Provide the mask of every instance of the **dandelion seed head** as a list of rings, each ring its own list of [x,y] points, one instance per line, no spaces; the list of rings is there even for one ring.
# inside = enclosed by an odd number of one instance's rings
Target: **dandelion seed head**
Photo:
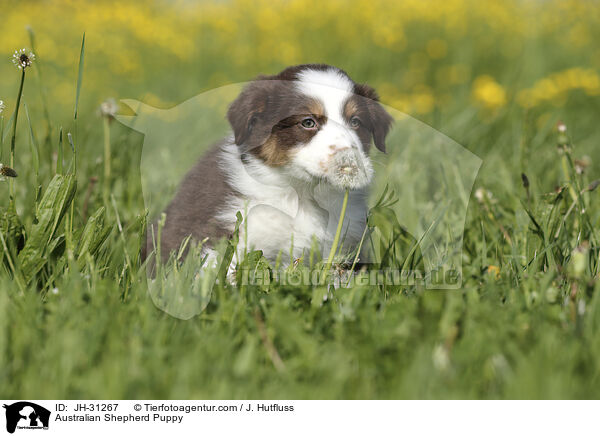
[[[15,51],[12,57],[12,61],[15,66],[20,69],[26,68],[32,65],[32,64],[35,59],[35,54],[31,51],[27,50],[26,48],[22,48],[22,49]]]
[[[600,180],[594,180],[587,188],[587,190],[591,192],[592,191],[593,191],[600,186]]]
[[[479,202],[483,202],[483,201],[485,197],[485,190],[482,188],[478,188],[475,192],[475,197]]]
[[[579,159],[575,159],[574,161],[575,169],[577,174],[583,174],[586,170],[591,164],[591,158],[588,156],[583,156]]]
[[[17,177],[17,174],[15,170],[11,168],[0,163],[0,181],[5,181],[6,177]]]
[[[370,181],[372,174],[372,168],[368,167],[368,162],[364,162],[355,151],[349,150],[336,153],[331,160],[327,173],[329,179],[333,184],[342,188],[357,189],[366,186]]]
[[[118,110],[118,105],[114,99],[110,98],[101,103],[99,109],[98,108],[99,115],[103,117],[114,118]]]
[[[557,128],[560,133],[565,133],[567,129],[566,125],[562,122],[558,122],[557,127]]]

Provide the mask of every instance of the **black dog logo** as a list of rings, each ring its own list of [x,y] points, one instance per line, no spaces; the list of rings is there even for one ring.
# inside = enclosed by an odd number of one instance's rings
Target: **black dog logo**
[[[48,410],[34,403],[22,401],[14,403],[11,405],[2,405],[6,410],[6,428],[9,433],[14,433],[18,425],[19,428],[34,429],[48,429],[50,416],[51,412]]]

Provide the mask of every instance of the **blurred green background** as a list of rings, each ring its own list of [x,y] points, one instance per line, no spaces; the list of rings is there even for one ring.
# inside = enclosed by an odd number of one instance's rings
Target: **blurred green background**
[[[597,230],[600,222],[599,190],[584,189],[600,176],[600,131],[600,9],[596,1],[325,1],[62,1],[0,0],[0,98],[5,104],[1,162],[7,164],[11,120],[21,75],[9,59],[16,49],[31,47],[37,57],[27,76],[16,141],[16,211],[28,237],[35,229],[40,196],[57,170],[60,131],[71,133],[77,147],[77,185],[71,223],[51,236],[51,253],[36,253],[45,262],[40,272],[19,288],[5,249],[0,277],[0,397],[125,398],[158,397],[193,398],[597,398],[600,393],[600,296]],[[314,289],[275,284],[266,290],[226,285],[216,294],[204,314],[187,322],[176,320],[156,309],[147,295],[145,272],[138,255],[145,221],[139,170],[143,136],[117,123],[110,123],[112,175],[107,184],[103,178],[104,120],[97,114],[99,105],[108,98],[137,100],[165,110],[208,90],[277,72],[292,63],[330,63],[378,89],[383,103],[423,121],[484,159],[468,208],[463,255],[464,289],[440,293],[411,287],[355,287],[339,292],[324,304]],[[73,121],[82,33],[86,34],[84,70],[77,121]],[[84,224],[91,234],[107,234],[107,240],[93,250],[76,248]],[[396,153],[381,158],[384,177],[402,168]],[[8,210],[8,182],[0,184],[3,214]],[[62,138],[66,164],[73,161],[68,142]],[[115,202],[103,198],[101,185],[108,186]],[[559,120],[567,126],[567,136],[556,133]],[[284,363],[284,370],[274,362],[273,348]],[[3,238],[7,236],[8,215],[3,215]]]
[[[385,103],[431,122],[440,121],[468,105],[489,110],[505,110],[513,105],[523,109],[546,107],[553,110],[575,103],[589,102],[600,94],[600,85],[597,70],[600,66],[599,35],[599,12],[595,1],[485,1],[455,0],[440,2],[400,1],[317,2],[305,1],[235,1],[201,2],[176,1],[124,2],[98,1],[2,1],[3,24],[0,51],[7,58],[18,48],[31,46],[26,28],[32,28],[36,35],[36,53],[43,70],[49,104],[58,122],[68,117],[73,98],[81,33],[87,31],[87,50],[85,91],[82,102],[89,110],[107,97],[136,98],[155,105],[171,106],[213,87],[246,81],[261,73],[274,73],[291,64],[314,62],[330,63],[346,70],[359,81],[367,81],[379,89]],[[3,100],[11,102],[15,95],[12,66],[6,59],[0,66],[3,79],[0,90]],[[29,85],[28,96],[33,97],[33,86]],[[435,115],[439,110],[445,116],[440,120]]]
[[[355,80],[369,83],[377,88],[384,103],[426,122],[484,158],[500,155],[518,168],[527,167],[529,156],[522,156],[517,136],[527,129],[544,132],[559,119],[566,122],[581,151],[595,159],[595,141],[589,132],[596,122],[600,92],[600,10],[594,1],[400,1],[317,2],[307,1],[229,1],[207,2],[175,1],[3,1],[0,51],[6,60],[0,63],[0,97],[10,110],[14,106],[18,75],[9,59],[15,49],[32,46],[27,28],[35,33],[36,70],[25,89],[25,100],[30,107],[33,122],[42,126],[44,121],[40,95],[44,94],[51,124],[68,126],[72,119],[81,33],[87,34],[85,74],[79,112],[88,120],[80,129],[101,132],[101,121],[93,122],[97,106],[107,98],[132,98],[160,108],[168,108],[209,89],[252,79],[259,74],[273,74],[293,63],[326,62],[346,70]],[[535,148],[536,171],[543,175],[555,157]],[[85,152],[90,161],[102,154],[99,147]],[[494,135],[494,141],[481,141],[482,135]],[[16,159],[28,159],[22,154]]]

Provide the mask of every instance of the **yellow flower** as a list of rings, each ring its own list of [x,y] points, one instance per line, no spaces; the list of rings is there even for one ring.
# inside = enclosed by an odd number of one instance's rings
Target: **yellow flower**
[[[594,70],[575,67],[552,74],[545,78],[539,80],[530,88],[522,90],[517,94],[517,100],[521,106],[529,108],[546,102],[559,103],[563,103],[569,92],[573,90],[580,89],[590,96],[600,95],[600,77]]]
[[[453,85],[465,83],[469,80],[470,73],[470,69],[467,65],[459,64],[452,64],[454,65],[443,66],[439,68],[436,72],[436,79],[440,84],[444,84]]]
[[[505,90],[500,84],[496,82],[494,78],[488,75],[482,75],[477,77],[473,84],[472,91],[472,95],[476,102],[488,109],[495,109],[504,106],[507,100]]]
[[[445,40],[439,39],[433,39],[427,42],[426,50],[430,58],[435,59],[440,59],[446,56],[447,52],[447,44]]]
[[[500,273],[500,269],[498,266],[492,265],[488,265],[486,273],[494,277],[495,281],[496,280],[500,279],[501,274]]]
[[[428,113],[432,111],[435,105],[435,99],[432,93],[426,89],[422,89],[412,95],[411,100],[412,105],[415,111],[420,114],[424,114]]]

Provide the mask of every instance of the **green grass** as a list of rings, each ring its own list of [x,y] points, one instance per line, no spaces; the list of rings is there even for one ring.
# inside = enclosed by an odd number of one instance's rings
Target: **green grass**
[[[426,290],[419,286],[354,286],[339,290],[277,283],[248,285],[223,279],[223,271],[214,271],[205,284],[194,281],[196,266],[202,261],[197,253],[181,266],[166,266],[156,282],[149,282],[139,254],[149,216],[143,199],[141,171],[143,136],[115,122],[110,123],[112,163],[109,196],[104,195],[103,120],[96,117],[91,104],[75,109],[75,117],[62,122],[42,121],[45,107],[32,84],[41,78],[38,63],[26,71],[25,104],[36,105],[37,123],[22,106],[17,130],[15,196],[10,202],[8,183],[3,184],[0,257],[0,398],[597,398],[600,394],[600,306],[599,257],[600,189],[592,190],[599,160],[598,100],[574,91],[562,105],[524,110],[512,101],[492,114],[474,108],[467,91],[456,90],[454,101],[422,119],[484,160],[468,202],[462,251],[463,283],[459,290]],[[398,223],[385,219],[394,201],[376,203],[385,186],[395,180],[395,214],[411,205],[412,184],[402,184],[403,156],[416,163],[427,150],[419,140],[406,151],[396,147],[384,158],[379,155],[370,219],[375,234],[383,240],[382,263],[391,268],[407,268],[407,259],[419,257],[419,247]],[[256,253],[250,253],[242,264],[248,269],[264,271],[269,267]],[[86,75],[77,74],[75,106],[85,101]],[[159,310],[155,303],[167,309],[201,314],[184,321]],[[2,159],[5,163],[10,140],[9,115],[4,120]],[[193,305],[173,306],[177,292],[188,292]],[[592,163],[581,175],[573,162],[587,155]],[[541,45],[532,52],[539,63],[553,48]],[[489,68],[510,77],[511,69],[490,61]],[[555,125],[560,118],[568,125],[567,135],[558,134]],[[304,262],[293,273],[321,267]],[[217,275],[221,277],[210,293],[206,291]],[[357,64],[364,81],[369,75]],[[14,90],[20,79],[14,71]]]

